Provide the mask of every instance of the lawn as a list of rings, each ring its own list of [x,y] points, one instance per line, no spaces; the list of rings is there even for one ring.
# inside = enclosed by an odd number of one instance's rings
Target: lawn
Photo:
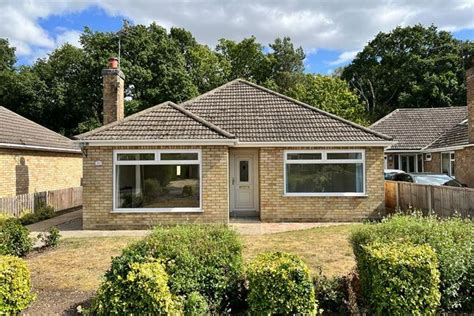
[[[77,305],[92,295],[100,283],[101,277],[110,265],[111,257],[119,255],[124,247],[129,243],[139,239],[138,237],[98,237],[96,238],[78,238],[64,239],[58,248],[41,253],[33,254],[27,259],[31,272],[34,291],[38,293],[38,300],[29,312],[35,313],[48,312],[59,312],[72,305]],[[269,251],[284,251],[296,253],[304,259],[314,273],[321,267],[325,275],[340,275],[348,272],[354,267],[354,259],[347,238],[353,225],[340,225],[342,226],[323,227],[297,231],[256,236],[243,236],[244,248],[244,259],[248,260],[260,252]]]

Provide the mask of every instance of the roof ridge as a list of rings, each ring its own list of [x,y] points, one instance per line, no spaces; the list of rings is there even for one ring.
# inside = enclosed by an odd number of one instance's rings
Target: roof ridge
[[[74,136],[75,139],[80,139],[88,136],[94,133],[102,131],[115,126],[121,123],[129,120],[138,116],[142,115],[169,104],[172,104],[177,105],[171,101],[166,101],[159,104],[152,106],[141,111],[140,111],[128,116],[121,120],[115,121],[105,125],[99,127],[87,132],[79,134]]]
[[[25,120],[49,132],[53,133],[58,136],[69,142],[73,145],[73,140],[44,126],[19,114],[5,107],[0,105],[0,109],[3,109],[13,114],[21,119]]]
[[[180,103],[178,104],[183,108],[190,103],[194,102],[203,98],[204,97],[211,95],[225,88],[226,87],[231,85],[243,79],[236,78],[238,79],[234,79],[220,86],[210,90],[206,92],[195,97]]]
[[[389,136],[375,131],[371,129],[358,124],[340,117],[334,114],[325,111],[315,107],[309,105],[305,103],[285,95],[264,87],[254,83],[248,81],[244,79],[237,79],[233,81],[238,81],[254,87],[266,92],[270,93],[274,95],[287,100],[294,103],[311,110],[322,114],[350,125],[354,127],[387,140],[393,140],[393,138]]]
[[[375,122],[370,125],[370,127],[374,127],[387,119],[396,113],[398,113],[400,109],[401,108],[398,108],[394,110],[388,114],[384,116]]]
[[[228,138],[235,138],[235,135],[210,122],[209,122],[197,115],[179,105],[173,103],[169,103],[168,105],[181,112],[189,117],[194,120],[197,121],[202,124],[220,134]]]
[[[455,109],[462,108],[467,108],[467,106],[465,105],[461,105],[459,106],[452,106],[434,107],[425,107],[407,108],[397,108],[397,110],[405,111],[409,111],[426,110],[431,110],[446,109],[450,109],[457,108]]]

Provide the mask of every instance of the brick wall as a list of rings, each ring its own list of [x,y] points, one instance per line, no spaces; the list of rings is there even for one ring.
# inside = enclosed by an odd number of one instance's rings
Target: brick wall
[[[440,153],[431,153],[432,158],[431,161],[424,161],[424,170],[425,172],[440,173],[441,171],[441,157]]]
[[[284,196],[283,161],[283,148],[260,148],[259,154],[260,193],[260,216],[262,221],[274,222],[291,221],[359,221],[371,217],[375,217],[382,213],[384,208],[384,186],[383,169],[384,157],[383,147],[377,148],[366,148],[366,197],[306,197]]]
[[[455,175],[457,180],[471,188],[474,188],[474,147],[468,147],[461,150],[455,151]]]
[[[8,149],[0,149],[0,197],[5,196],[10,196],[18,194],[38,192],[58,189],[70,187],[76,187],[81,185],[82,171],[82,155],[54,152],[47,152],[26,150]]]
[[[211,146],[207,147],[118,147],[115,149],[169,149],[202,148],[202,198],[203,213],[174,213],[170,212],[162,213],[112,213],[113,207],[113,149],[109,147],[88,147],[88,157],[84,159],[84,179],[83,183],[84,189],[83,221],[84,229],[139,229],[161,224],[197,222],[202,223],[228,223],[228,149],[224,146]],[[96,167],[95,161],[101,161],[102,165]]]

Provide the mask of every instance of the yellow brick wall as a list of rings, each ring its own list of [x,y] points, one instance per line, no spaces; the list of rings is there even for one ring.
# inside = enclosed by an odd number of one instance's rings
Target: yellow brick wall
[[[383,147],[376,148],[366,148],[365,156],[366,160],[366,197],[306,197],[284,196],[283,157],[284,148],[261,148],[259,152],[260,198],[260,216],[262,221],[271,222],[294,221],[320,221],[324,222],[331,221],[341,222],[350,221],[358,221],[383,214],[384,206]],[[287,148],[291,149],[302,149],[300,148]]]
[[[76,187],[81,185],[82,171],[82,154],[76,154],[10,149],[0,149],[0,197],[17,195],[17,184],[20,193],[30,193],[72,187]]]
[[[207,147],[118,147],[114,149],[141,149],[202,148],[202,198],[203,213],[174,213],[170,212],[162,213],[112,213],[113,207],[113,149],[109,147],[88,147],[88,157],[84,159],[84,169],[83,194],[84,198],[83,209],[83,223],[84,229],[138,229],[147,228],[159,224],[182,223],[228,223],[228,148],[223,146],[211,146]],[[102,165],[96,167],[95,161],[101,161]]]

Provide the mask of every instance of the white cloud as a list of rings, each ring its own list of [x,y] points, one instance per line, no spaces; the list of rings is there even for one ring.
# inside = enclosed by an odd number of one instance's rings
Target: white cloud
[[[0,37],[8,37],[17,48],[19,55],[33,55],[35,50],[50,50],[65,41],[76,42],[77,32],[70,29],[56,38],[42,29],[38,22],[40,18],[72,12],[76,12],[92,5],[102,8],[110,15],[122,16],[135,22],[148,24],[153,21],[166,27],[176,26],[183,27],[191,31],[199,41],[214,45],[218,39],[223,37],[238,40],[253,35],[264,44],[271,42],[277,37],[290,36],[296,45],[302,45],[305,50],[326,49],[344,51],[337,60],[333,61],[334,65],[350,58],[350,53],[361,48],[380,31],[388,31],[399,25],[412,25],[418,23],[426,25],[434,24],[443,29],[454,31],[474,27],[474,0],[459,0],[447,1],[443,0],[425,1],[402,0],[322,1],[299,1],[217,0],[196,1],[182,0],[159,0],[155,1],[137,0],[102,0],[48,1],[14,0],[6,2],[2,0],[0,4]]]
[[[332,61],[329,62],[329,65],[339,65],[347,63],[353,60],[357,54],[358,52],[358,50],[353,50],[355,51],[347,51],[340,54],[336,60]]]

